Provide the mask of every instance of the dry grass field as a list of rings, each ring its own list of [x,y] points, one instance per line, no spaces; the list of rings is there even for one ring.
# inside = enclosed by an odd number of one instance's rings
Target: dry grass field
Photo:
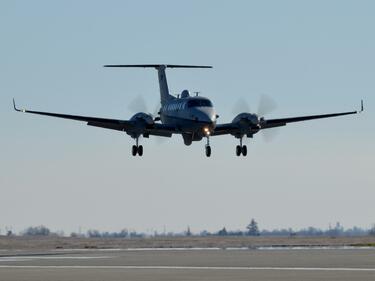
[[[375,237],[370,236],[362,237],[338,237],[334,238],[330,237],[219,237],[215,236],[205,237],[161,237],[139,238],[83,238],[61,237],[10,237],[0,236],[0,250],[30,250],[37,249],[41,250],[64,249],[106,249],[121,248],[123,249],[132,248],[218,248],[245,247],[250,248],[275,246],[279,247],[298,246],[367,246],[375,247]]]

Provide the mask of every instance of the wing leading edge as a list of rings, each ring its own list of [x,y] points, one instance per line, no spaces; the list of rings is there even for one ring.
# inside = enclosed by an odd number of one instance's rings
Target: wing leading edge
[[[64,114],[48,112],[35,111],[17,108],[14,98],[13,100],[14,110],[19,112],[35,114],[46,116],[68,119],[78,121],[82,121],[87,122],[87,125],[92,126],[120,131],[124,131],[130,133],[133,131],[140,131],[135,121],[104,118],[75,115]],[[145,127],[143,133],[151,135],[170,137],[176,131],[174,127],[166,126],[159,124],[155,123]]]
[[[280,126],[287,125],[285,124],[289,123],[312,120],[317,119],[327,118],[340,116],[354,114],[360,113],[357,111],[352,111],[350,112],[334,113],[330,114],[316,115],[305,116],[293,117],[286,118],[274,119],[264,120],[264,125],[260,125],[262,129],[275,127],[275,125],[279,125],[280,123]]]
[[[361,113],[364,109],[363,104],[363,100],[361,100],[361,107],[359,111],[355,111],[335,113],[317,115],[301,116],[284,118],[272,119],[263,119],[261,118],[258,125],[254,125],[255,130],[272,128],[284,126],[289,123],[305,121],[317,119],[327,118],[355,114]],[[212,135],[238,134],[243,129],[239,124],[233,123],[225,123],[223,124],[218,124],[215,129],[215,131]]]
[[[129,120],[124,120],[103,118],[84,116],[64,114],[48,112],[35,111],[17,108],[14,99],[13,101],[14,110],[19,112],[35,114],[53,117],[68,119],[87,122],[87,125],[115,130],[123,131],[130,133],[133,131],[139,131],[136,122]],[[254,124],[254,130],[265,129],[284,126],[289,123],[334,117],[359,113],[363,111],[363,102],[361,99],[361,108],[359,111],[355,111],[317,115],[301,116],[266,120],[261,118],[259,124]],[[176,128],[162,124],[154,123],[154,124],[146,126],[143,130],[142,134],[156,135],[157,136],[171,137],[173,133],[178,133]],[[233,123],[225,123],[223,124],[218,124],[215,129],[212,135],[213,136],[229,134],[235,135],[240,133],[243,129],[239,124]]]

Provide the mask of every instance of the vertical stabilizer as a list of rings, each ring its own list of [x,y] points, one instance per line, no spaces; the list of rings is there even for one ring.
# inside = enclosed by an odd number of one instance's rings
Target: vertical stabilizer
[[[158,72],[158,76],[160,92],[161,105],[163,105],[169,100],[173,98],[174,97],[170,95],[169,92],[166,75],[165,71],[166,67],[165,65],[161,65],[157,67],[156,68]]]
[[[130,67],[141,68],[156,68],[158,72],[158,77],[160,90],[161,104],[162,105],[163,105],[169,100],[173,99],[175,98],[171,95],[169,93],[165,70],[167,68],[212,68],[212,66],[189,65],[173,65],[169,64],[165,65],[159,64],[138,64],[136,65],[104,65],[104,67],[128,68]]]

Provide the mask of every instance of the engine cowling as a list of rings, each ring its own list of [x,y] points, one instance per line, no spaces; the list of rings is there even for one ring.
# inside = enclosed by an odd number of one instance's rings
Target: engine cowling
[[[251,136],[259,131],[260,127],[260,121],[259,117],[255,114],[249,113],[240,113],[233,119],[232,123],[236,124],[240,129],[240,135],[244,135],[245,134],[249,136]]]
[[[259,123],[259,119],[257,115],[256,114],[246,113],[240,113],[233,119],[232,123],[244,123],[249,124],[256,125]]]
[[[140,123],[144,123],[146,125],[152,125],[154,123],[154,119],[152,115],[142,112],[138,112],[129,119],[132,121],[138,122]]]
[[[131,129],[126,130],[127,134],[134,138],[138,138],[141,135],[145,136],[143,137],[148,137],[149,135],[147,131],[147,127],[150,125],[154,124],[154,120],[152,115],[142,112],[141,112],[134,114],[130,119],[133,123],[133,125]]]

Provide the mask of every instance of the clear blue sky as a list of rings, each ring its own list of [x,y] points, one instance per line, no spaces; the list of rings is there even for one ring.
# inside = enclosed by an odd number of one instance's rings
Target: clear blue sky
[[[189,224],[193,232],[205,229],[213,231],[225,226],[229,229],[243,229],[253,216],[263,228],[326,226],[339,220],[346,228],[354,225],[368,227],[375,222],[374,127],[375,115],[373,110],[375,87],[375,3],[370,1],[86,1],[0,1],[0,145],[1,149],[0,174],[0,230],[10,225],[18,232],[27,226],[45,224],[54,230],[77,231],[80,225],[83,229],[119,230],[125,227],[141,231],[164,230],[183,231]],[[156,71],[141,69],[103,69],[102,64],[134,63],[209,64],[215,67],[211,70],[169,70],[167,74],[171,91],[176,94],[187,88],[212,99],[222,123],[233,119],[232,108],[238,98],[246,98],[255,112],[260,94],[265,93],[277,101],[278,109],[267,118],[356,110],[362,97],[365,101],[366,111],[361,115],[293,124],[280,129],[278,137],[271,143],[264,142],[260,134],[248,142],[248,158],[236,158],[234,151],[237,140],[228,136],[211,139],[213,154],[209,160],[204,155],[204,142],[195,143],[190,147],[183,146],[182,137],[176,136],[160,144],[152,140],[141,140],[146,150],[143,158],[129,156],[133,139],[119,132],[89,127],[85,123],[16,113],[12,110],[11,100],[14,96],[21,107],[57,112],[128,119],[132,114],[126,107],[136,95],[144,95],[151,111],[159,99]]]

